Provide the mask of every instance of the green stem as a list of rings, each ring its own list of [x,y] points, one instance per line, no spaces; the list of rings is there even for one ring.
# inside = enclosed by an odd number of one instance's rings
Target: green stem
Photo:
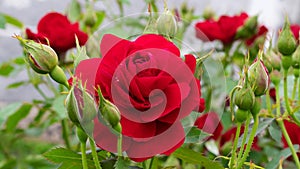
[[[46,100],[48,100],[49,99],[44,92],[40,89],[38,85],[33,85],[34,87],[42,97]]]
[[[67,124],[67,119],[63,119],[61,122],[62,128],[62,135],[66,146],[69,150],[71,148],[69,138],[69,130]]]
[[[81,147],[82,163],[83,169],[88,169],[87,161],[86,152],[86,142],[82,142],[80,143]]]
[[[89,140],[92,152],[93,160],[95,164],[96,169],[102,169],[102,166],[101,168],[97,153],[95,143],[93,139],[89,138]]]
[[[118,156],[121,157],[122,155],[122,134],[120,133],[118,137],[118,141],[117,146]]]
[[[237,169],[240,169],[243,165],[247,158],[249,153],[254,139],[258,126],[259,122],[258,116],[257,114],[254,118],[254,124],[251,132],[250,135],[246,148],[243,154],[242,158],[239,162],[238,167],[237,165]],[[245,132],[247,132],[246,130]]]
[[[151,169],[153,164],[154,158],[156,157],[152,157],[150,161],[150,163],[148,169]]]
[[[237,129],[235,137],[233,146],[232,155],[229,163],[230,167],[228,168],[233,169],[233,165],[234,167],[236,153],[238,141],[241,129],[241,123],[237,123]]]
[[[298,79],[300,78],[296,77],[294,79],[294,84],[293,88],[292,97],[291,99],[294,101],[297,89],[298,83]]]
[[[279,84],[277,84],[275,85],[276,97],[276,116],[278,117],[281,115],[280,106],[281,108],[280,103],[280,99],[279,88]]]
[[[291,109],[289,103],[288,96],[287,83],[287,79],[288,71],[286,70],[284,70],[284,99],[286,107],[287,112],[290,114],[291,114]]]
[[[250,123],[250,118],[249,114],[245,124],[244,133],[241,146],[238,154],[237,162],[239,162],[242,156],[244,150],[244,146],[246,141],[246,139],[248,135],[248,131]]]
[[[268,114],[272,114],[271,102],[270,95],[270,89],[268,89],[266,95],[266,102],[267,106]]]
[[[287,142],[290,149],[292,153],[292,155],[296,164],[297,168],[300,169],[300,164],[299,159],[295,150],[292,143],[290,138],[287,132],[283,122],[282,119],[278,119],[277,121],[279,125],[279,126],[281,129],[284,137]]]
[[[298,84],[298,106],[300,103],[300,81]],[[299,68],[299,72],[300,74],[300,70]]]

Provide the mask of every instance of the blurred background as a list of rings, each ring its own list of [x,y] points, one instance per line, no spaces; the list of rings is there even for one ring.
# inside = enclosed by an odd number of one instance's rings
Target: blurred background
[[[259,14],[259,22],[267,26],[274,34],[282,25],[284,20],[284,15],[287,14],[290,18],[291,23],[296,23],[300,24],[300,11],[298,7],[300,6],[300,1],[296,0],[263,0],[265,1],[255,0],[250,1],[244,0],[238,0],[234,1],[230,0],[223,0],[221,4],[219,0],[169,0],[168,3],[170,9],[179,8],[183,2],[187,2],[188,6],[195,8],[195,15],[201,15],[206,7],[210,7],[218,15],[227,14],[232,15],[240,12],[245,11],[251,15]],[[18,19],[24,23],[26,27],[28,27],[35,31],[36,30],[36,26],[40,18],[48,12],[53,11],[64,12],[70,0],[21,0],[0,0],[0,12],[10,15]],[[33,90],[31,85],[25,86],[24,85],[16,89],[7,89],[6,86],[14,82],[28,78],[26,72],[21,72],[12,78],[8,78],[0,76],[0,106],[9,103],[16,101],[29,101],[35,98],[40,98],[41,96]],[[8,26],[4,29],[0,29],[0,63],[21,55],[22,50],[18,41],[12,38],[12,34],[21,34],[20,30],[12,26]],[[128,0],[129,5],[125,6],[124,13],[126,15],[134,14],[142,12],[146,12],[146,8],[145,1]],[[117,13],[119,10],[116,1],[106,0],[98,1],[95,5],[96,9],[104,9],[112,13]],[[159,11],[163,11],[163,1],[162,3],[158,3]],[[105,20],[104,24],[109,21]],[[192,34],[195,32],[190,32],[188,33]]]

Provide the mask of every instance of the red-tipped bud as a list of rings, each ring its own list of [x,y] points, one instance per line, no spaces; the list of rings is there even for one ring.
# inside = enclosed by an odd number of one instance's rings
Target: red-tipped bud
[[[51,72],[58,64],[58,57],[54,50],[49,46],[30,40],[23,39],[21,36],[16,36],[16,38],[20,41],[23,46],[26,53],[26,59],[30,65],[32,69],[38,73],[42,74],[46,74]]]
[[[249,78],[248,76],[249,82],[251,87],[254,92],[255,96],[260,96],[264,94],[265,94],[268,89],[270,84],[270,80],[269,76],[268,71],[261,60],[259,58],[249,67],[248,72]]]

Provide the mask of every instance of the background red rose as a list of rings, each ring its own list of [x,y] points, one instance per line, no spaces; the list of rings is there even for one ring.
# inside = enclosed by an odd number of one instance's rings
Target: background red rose
[[[77,37],[80,45],[84,45],[88,39],[88,35],[80,30],[79,28],[79,24],[77,23],[71,23],[66,16],[56,12],[51,12],[42,17],[38,24],[37,29],[37,33],[33,33],[30,29],[26,28],[26,33],[28,38],[44,44],[48,44],[47,40],[47,38],[49,42],[51,47],[58,53],[66,52],[67,50],[72,48],[76,46],[75,38],[75,34]]]
[[[210,112],[208,113],[203,115],[198,118],[197,119],[195,122],[195,126],[196,126],[200,129],[207,133],[212,134],[212,136],[208,138],[213,138],[214,140],[218,140],[216,139],[220,138],[223,128],[223,125],[221,124],[219,116],[214,112]]]
[[[189,115],[191,111],[200,107],[204,107],[198,105],[204,102],[200,100],[200,82],[194,78],[194,73],[196,61],[192,55],[187,55],[184,63],[180,57],[180,51],[175,45],[161,36],[153,34],[147,34],[139,37],[133,42],[110,35],[104,35],[100,46],[103,59],[91,59],[81,62],[76,69],[76,76],[87,82],[87,89],[93,90],[93,86],[100,87],[104,97],[114,103],[119,109],[121,113],[121,120],[123,139],[123,151],[126,151],[129,157],[136,161],[142,161],[157,154],[169,154],[181,146],[184,141],[185,134],[180,121],[183,117]],[[109,129],[95,119],[95,127],[94,134],[95,140],[98,146],[109,151],[116,151],[116,143],[117,137],[111,133]]]
[[[207,20],[202,22],[198,22],[195,26],[196,32],[196,36],[200,39],[204,41],[210,41],[219,40],[226,44],[232,43],[236,34],[238,28],[243,25],[248,16],[246,13],[241,13],[240,15],[230,16],[224,15],[220,17],[218,21],[212,20]]]
[[[292,31],[294,36],[298,43],[299,41],[299,37],[300,25],[298,25],[294,24],[290,26],[291,31]]]

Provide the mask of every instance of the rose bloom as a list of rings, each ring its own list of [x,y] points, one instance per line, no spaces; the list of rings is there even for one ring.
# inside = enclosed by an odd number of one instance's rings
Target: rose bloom
[[[195,126],[202,130],[203,131],[207,133],[212,134],[208,139],[212,138],[212,139],[216,140],[219,138],[220,138],[223,128],[223,126],[220,122],[220,119],[218,115],[214,112],[210,112],[208,113],[203,115],[197,118],[197,119],[195,122]]]
[[[66,16],[56,12],[51,12],[42,17],[37,26],[37,33],[33,33],[30,29],[26,29],[27,38],[30,39],[40,42],[47,45],[49,44],[58,54],[63,53],[70,49],[74,47],[76,47],[75,35],[77,36],[80,45],[84,45],[88,39],[88,35],[80,30],[79,28],[79,24],[77,22],[72,24],[68,19]]]
[[[196,36],[200,39],[204,41],[210,41],[219,40],[224,44],[229,44],[233,42],[238,28],[243,25],[248,16],[246,13],[241,13],[240,15],[230,16],[224,15],[220,17],[218,21],[212,20],[206,20],[202,22],[198,22],[195,26],[196,32]]]
[[[201,94],[199,80],[194,78],[194,73],[196,66],[196,61],[194,55],[185,55],[184,62],[180,57],[180,51],[174,44],[163,37],[159,35],[151,34],[142,35],[133,41],[122,39],[113,35],[107,34],[102,39],[100,46],[102,58],[95,58],[81,61],[76,69],[75,76],[83,81],[86,85],[87,90],[94,94],[96,100],[99,99],[97,94],[93,89],[100,88],[104,97],[115,104],[121,112],[121,122],[123,139],[122,148],[132,160],[138,161],[142,161],[158,154],[163,154],[168,155],[174,151],[183,144],[185,136],[184,130],[181,124],[180,120],[189,115],[191,111],[196,110],[203,111],[204,107],[204,100],[200,98]],[[111,132],[109,128],[103,124],[96,118],[94,121],[94,130],[93,135],[97,146],[108,151],[116,152],[117,144],[117,136]]]
[[[290,26],[291,31],[292,31],[294,36],[298,43],[299,41],[299,36],[300,26],[295,24],[294,24]]]

